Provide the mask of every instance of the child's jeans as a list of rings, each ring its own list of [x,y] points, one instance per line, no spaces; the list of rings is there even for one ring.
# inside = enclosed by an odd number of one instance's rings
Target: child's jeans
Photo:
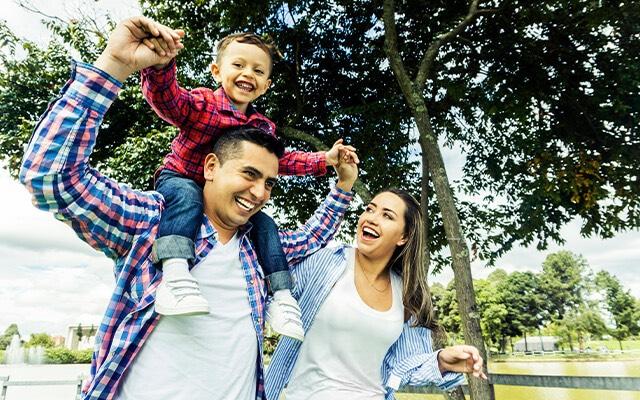
[[[165,207],[162,214],[157,237],[153,246],[154,258],[160,261],[170,258],[179,258],[188,259],[192,264],[195,259],[194,243],[201,225],[203,217],[203,203],[202,188],[192,180],[184,177],[178,173],[163,168],[156,181],[156,190],[164,196],[165,202]],[[269,216],[262,212],[257,212],[250,220],[253,226],[250,232],[250,238],[255,248],[258,260],[262,267],[268,284],[269,290],[273,292],[283,289],[292,289],[292,283],[285,256],[279,238],[276,224]]]

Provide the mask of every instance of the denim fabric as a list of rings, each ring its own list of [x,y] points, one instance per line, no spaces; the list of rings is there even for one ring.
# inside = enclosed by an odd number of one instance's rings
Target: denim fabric
[[[202,188],[192,180],[188,179],[177,173],[164,168],[160,173],[156,182],[156,190],[162,194],[165,200],[165,208],[162,213],[157,236],[154,246],[154,258],[160,261],[169,258],[185,258],[193,262],[195,258],[194,242],[202,221],[203,205],[203,199]]]
[[[250,237],[256,249],[257,257],[259,262],[263,269],[270,293],[284,289],[292,289],[293,286],[287,263],[278,234],[278,229],[273,219],[263,212],[259,212],[249,219],[253,226],[250,233]]]

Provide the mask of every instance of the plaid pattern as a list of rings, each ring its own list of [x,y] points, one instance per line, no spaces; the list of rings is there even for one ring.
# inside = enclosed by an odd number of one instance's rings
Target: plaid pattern
[[[465,379],[462,374],[448,372],[443,375],[438,371],[437,352],[433,352],[430,330],[420,327],[413,327],[407,321],[399,338],[390,348],[385,356],[381,370],[381,385],[386,388],[385,400],[393,400],[395,391],[402,385],[422,386],[427,385],[436,385],[444,390],[448,390],[462,383]],[[310,328],[316,315],[335,284],[342,275],[347,265],[346,250],[348,246],[342,245],[338,247],[323,249],[304,259],[298,265],[290,264],[295,284],[293,292],[302,310],[302,320],[305,331]],[[266,373],[266,395],[269,400],[278,399],[290,378],[300,351],[301,343],[284,336],[279,342]]]
[[[158,70],[152,67],[141,70],[141,82],[143,95],[154,110],[162,119],[179,128],[179,133],[171,145],[171,151],[164,159],[163,168],[167,168],[199,183],[204,184],[203,171],[204,159],[211,150],[213,144],[227,128],[248,125],[261,129],[273,136],[277,135],[274,123],[255,110],[253,106],[249,105],[246,115],[237,110],[225,93],[222,87],[214,91],[207,88],[199,88],[189,91],[179,86],[176,77],[176,65],[174,59],[165,68]],[[286,153],[280,160],[279,173],[283,175],[308,175],[321,176],[327,173],[325,152],[308,153],[299,151],[291,151]]]
[[[83,389],[85,399],[114,399],[121,378],[161,318],[154,310],[155,291],[162,274],[156,269],[149,258],[164,205],[162,196],[156,192],[141,192],[111,180],[89,166],[88,160],[94,146],[102,118],[120,90],[120,83],[102,71],[88,64],[74,64],[71,78],[64,87],[59,98],[52,102],[38,124],[25,153],[19,179],[32,194],[34,206],[53,213],[56,218],[71,226],[80,238],[114,260],[115,288],[97,334],[91,369],[91,377]],[[334,188],[310,220],[300,230],[279,232],[286,255],[292,263],[318,250],[334,235],[351,200],[351,194]],[[262,271],[247,235],[250,226],[240,228],[241,262],[244,272],[258,346],[262,349],[265,299],[265,287]],[[196,266],[216,244],[216,231],[205,215],[196,242]],[[264,399],[262,351],[257,360],[257,399]]]

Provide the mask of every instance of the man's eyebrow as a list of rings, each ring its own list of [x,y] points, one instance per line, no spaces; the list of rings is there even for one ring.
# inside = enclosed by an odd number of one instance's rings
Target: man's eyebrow
[[[244,169],[244,171],[252,172],[254,174],[258,177],[261,178],[263,177],[263,173],[261,171],[254,167],[250,166],[245,166]]]
[[[250,166],[245,166],[243,171],[248,171],[253,173],[256,177],[261,178],[265,175],[261,172],[261,171],[254,167]],[[277,181],[277,177],[269,177],[265,180],[269,183],[273,185],[276,185]]]

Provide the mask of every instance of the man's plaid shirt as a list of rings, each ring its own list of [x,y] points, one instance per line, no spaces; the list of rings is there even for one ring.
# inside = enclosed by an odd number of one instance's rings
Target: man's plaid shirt
[[[214,91],[208,88],[197,88],[189,91],[179,86],[176,77],[176,66],[174,59],[165,68],[158,70],[152,67],[144,69],[141,73],[142,94],[154,110],[161,118],[179,128],[179,133],[171,145],[171,152],[164,158],[163,167],[178,173],[201,184],[204,184],[203,171],[204,159],[211,150],[213,144],[223,133],[225,129],[245,125],[250,125],[263,130],[269,134],[275,136],[276,128],[274,123],[258,112],[250,104],[245,115],[232,104],[222,87]],[[280,160],[279,173],[283,175],[310,175],[319,176],[327,173],[325,152],[310,153],[298,151],[289,151]]]
[[[34,205],[43,210],[52,212],[56,218],[69,225],[81,239],[114,260],[115,288],[97,334],[90,379],[83,390],[85,399],[113,399],[123,375],[161,318],[154,310],[155,291],[162,275],[151,262],[150,255],[165,202],[159,193],[138,191],[109,179],[88,165],[88,159],[95,145],[99,127],[106,112],[117,95],[121,85],[117,80],[91,65],[79,63],[73,67],[72,76],[63,89],[59,98],[52,102],[38,124],[25,153],[19,179],[32,194]],[[318,250],[332,238],[340,223],[351,199],[351,194],[334,188],[312,217],[296,231],[280,231],[280,239],[289,262],[294,263]],[[240,227],[241,248],[240,257],[247,285],[247,294],[252,310],[252,317],[258,343],[256,399],[264,399],[262,347],[264,322],[265,288],[262,271],[247,235],[249,226]],[[217,233],[205,215],[196,242],[196,267],[216,244]]]

